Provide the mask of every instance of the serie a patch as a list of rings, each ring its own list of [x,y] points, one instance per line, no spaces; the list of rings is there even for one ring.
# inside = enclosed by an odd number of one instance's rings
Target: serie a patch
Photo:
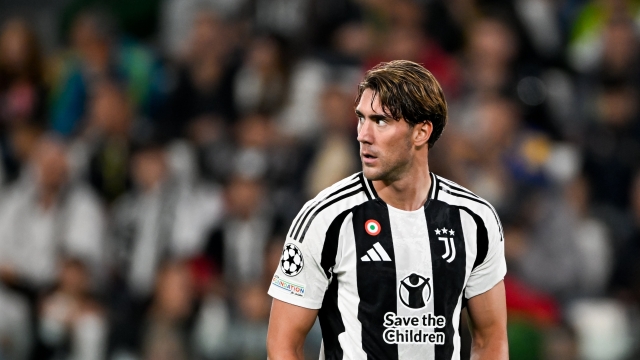
[[[305,284],[297,284],[292,282],[285,279],[280,278],[278,275],[274,275],[272,281],[272,285],[279,288],[289,292],[290,293],[297,296],[304,297],[305,293]]]

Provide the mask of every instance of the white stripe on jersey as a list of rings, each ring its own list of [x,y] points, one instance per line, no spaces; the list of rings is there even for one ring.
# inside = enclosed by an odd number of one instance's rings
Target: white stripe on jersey
[[[357,188],[358,186],[353,184],[360,182],[359,173],[358,173],[336,183],[333,185],[323,190],[314,198],[306,202],[302,209],[294,219],[288,236],[297,240],[302,231],[298,229],[303,229],[310,220],[312,215],[318,208],[322,206],[322,203],[327,203],[336,198],[349,191]],[[338,193],[332,194],[342,188],[343,190]]]
[[[430,172],[431,182],[432,180],[431,187],[431,191],[429,195],[429,199],[435,199],[436,189],[437,191],[436,182],[436,175]]]
[[[471,215],[466,212],[467,211],[460,210],[460,218],[465,240],[466,252],[466,260],[465,279],[469,280],[468,279],[473,267],[477,250],[477,226]],[[454,350],[452,360],[460,360],[460,345],[459,326],[455,326],[454,343]],[[462,292],[454,311],[453,318],[458,324],[460,320],[462,298],[464,292]],[[465,281],[465,288],[466,286],[466,280]]]
[[[315,215],[327,204],[335,203],[337,199],[346,194],[362,189],[361,185],[359,183],[361,179],[357,176],[349,178],[349,181],[341,181],[327,189],[328,191],[323,191],[314,199],[314,203],[308,206],[304,212],[300,212],[300,215],[296,221],[294,221],[294,227],[290,236],[296,240],[301,241],[305,231],[309,226],[310,223],[315,219]]]
[[[374,191],[372,190],[375,190],[371,188],[372,186],[372,184],[370,184],[370,181],[365,179],[364,183],[365,183],[367,194],[373,198]]]
[[[450,188],[440,180],[439,182],[443,191],[438,192],[438,196],[437,199],[452,205],[464,206],[485,219],[485,225],[489,231],[496,229],[501,236],[503,237],[502,227],[494,208],[485,201],[473,194],[467,194]],[[477,198],[477,201],[465,198],[457,195],[467,196]],[[490,214],[484,217],[483,214]],[[438,176],[438,180],[443,179]],[[487,221],[492,219],[494,221]]]
[[[501,236],[504,237],[502,225],[497,215],[497,212],[493,206],[487,201],[483,199],[468,189],[450,180],[439,176],[433,175],[436,176],[442,189],[451,193],[465,196],[469,196],[476,199],[479,202],[487,206],[492,212],[500,229]],[[462,192],[451,187],[455,187],[463,190]]]
[[[380,256],[381,257],[383,261],[391,261],[391,259],[387,253],[384,249],[380,244],[379,242],[378,242],[374,244],[373,247]]]
[[[352,214],[349,214],[345,219],[340,231],[342,236],[341,245],[338,249],[338,256],[341,256],[340,262],[337,268],[334,268],[335,275],[333,281],[340,279],[338,290],[338,307],[345,326],[345,332],[339,335],[338,339],[341,345],[345,359],[366,360],[367,356],[362,347],[362,325],[358,319],[359,297],[357,283],[357,257],[355,245],[355,236],[353,231]]]
[[[397,209],[387,205],[389,212],[389,216],[394,245],[394,249],[396,261],[397,295],[400,291],[400,282],[414,273],[429,279],[430,284],[433,288],[433,275],[429,234],[426,221],[425,213],[423,208],[410,212]],[[433,344],[398,344],[398,352],[399,360],[410,359],[433,359],[435,355]],[[434,312],[434,305],[433,298],[427,302],[426,308],[416,309],[411,309],[401,303],[400,297],[397,296],[397,316],[421,316],[425,313]],[[432,327],[428,331],[435,331]]]

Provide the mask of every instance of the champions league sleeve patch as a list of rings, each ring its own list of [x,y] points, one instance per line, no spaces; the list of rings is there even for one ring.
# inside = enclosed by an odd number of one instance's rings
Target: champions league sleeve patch
[[[291,277],[295,276],[300,273],[304,266],[304,261],[302,253],[298,247],[290,243],[285,245],[280,262],[280,266],[283,273],[287,276]]]

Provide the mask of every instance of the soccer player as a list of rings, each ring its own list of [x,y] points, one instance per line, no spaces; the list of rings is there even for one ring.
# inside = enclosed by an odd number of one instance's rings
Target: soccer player
[[[280,264],[272,280],[269,293],[273,298],[267,341],[269,359],[303,359],[303,341],[318,316],[324,339],[320,359],[460,359],[459,323],[462,309],[466,307],[471,321],[472,343],[472,359],[500,360],[508,358],[505,294],[503,280],[506,270],[502,228],[494,208],[487,202],[466,189],[429,171],[428,160],[429,150],[441,135],[447,120],[447,105],[441,88],[430,72],[418,64],[407,61],[394,61],[380,64],[368,72],[359,86],[355,112],[358,118],[358,138],[363,170],[322,191],[304,206],[293,222],[287,236]]]

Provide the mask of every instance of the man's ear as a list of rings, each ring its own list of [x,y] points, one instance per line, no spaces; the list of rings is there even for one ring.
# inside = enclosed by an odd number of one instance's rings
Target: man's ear
[[[422,146],[426,144],[430,138],[432,134],[433,130],[433,125],[431,121],[425,121],[414,126],[413,132],[413,139],[414,145],[418,146]]]

